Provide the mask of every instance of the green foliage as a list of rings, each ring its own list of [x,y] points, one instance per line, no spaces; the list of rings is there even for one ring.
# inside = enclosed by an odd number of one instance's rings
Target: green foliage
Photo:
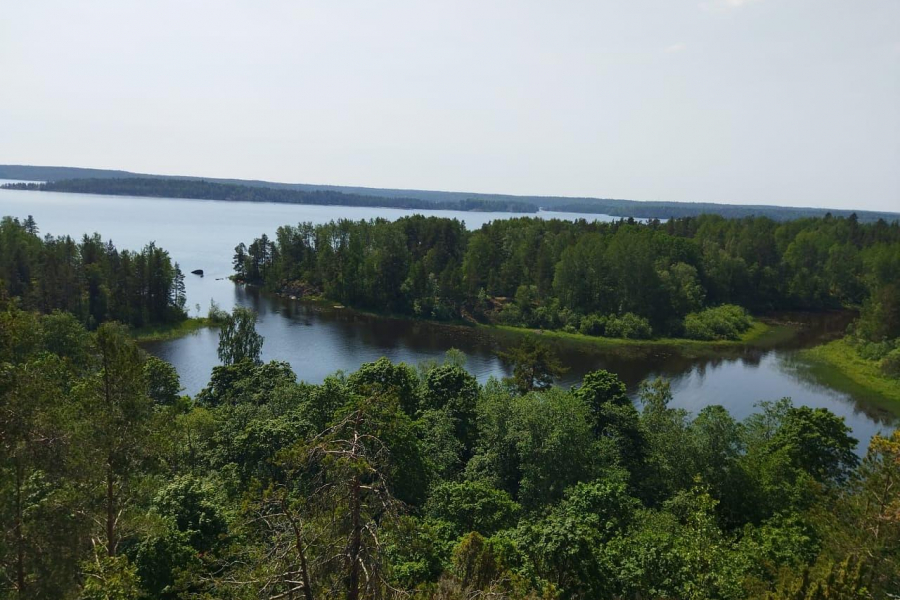
[[[513,397],[495,385],[489,385],[479,404],[479,439],[475,455],[466,467],[466,476],[471,479],[486,481],[507,492],[528,510],[550,503],[561,498],[566,488],[579,481],[590,479],[595,472],[597,456],[594,451],[592,420],[586,405],[572,395],[555,388],[545,392]]]
[[[470,597],[485,594],[504,597],[517,598],[525,596],[528,589],[527,585],[511,571],[504,557],[508,550],[501,539],[486,538],[475,532],[466,535],[457,545],[453,551],[451,572],[460,589],[459,596]]]
[[[780,585],[778,590],[765,596],[766,600],[862,600],[871,597],[866,587],[864,578],[863,561],[855,556],[850,556],[839,563],[827,560],[819,561],[815,566],[805,568],[801,572],[788,577]]]
[[[801,515],[794,513],[776,515],[757,526],[747,526],[739,543],[740,553],[754,558],[755,575],[764,580],[774,580],[781,569],[794,569],[813,563],[821,549],[822,541],[812,524],[804,521]]]
[[[216,325],[220,325],[226,323],[228,320],[229,316],[228,312],[223,309],[211,298],[207,316],[209,322]],[[199,304],[198,306],[198,312],[199,310]]]
[[[446,364],[430,370],[425,377],[422,395],[422,408],[445,411],[454,424],[454,434],[464,448],[468,458],[477,437],[476,422],[476,406],[479,393],[479,385],[473,376],[460,367],[452,364]]]
[[[626,393],[625,385],[616,375],[604,370],[600,370],[587,373],[583,378],[582,385],[574,389],[573,393],[589,406],[596,415],[603,406],[608,404],[619,405],[630,405],[631,402]]]
[[[456,541],[448,531],[445,523],[402,515],[388,532],[388,538],[385,552],[391,565],[391,582],[401,589],[425,588],[437,581],[449,565],[451,552]]]
[[[195,477],[187,476],[179,476],[157,493],[152,503],[151,510],[163,517],[172,520],[177,530],[185,535],[188,543],[201,552],[214,548],[227,531],[227,525],[221,508],[215,503],[213,490]]]
[[[886,376],[894,378],[900,378],[900,348],[895,348],[886,354],[880,363],[880,369]]]
[[[235,307],[231,314],[221,326],[219,336],[218,357],[226,366],[246,361],[261,365],[260,357],[264,339],[256,330],[256,314],[250,309],[243,307]]]
[[[140,541],[134,551],[134,564],[141,588],[145,593],[145,597],[163,600],[182,597],[180,592],[184,591],[179,584],[182,577],[192,575],[191,571],[198,570],[200,563],[197,550],[191,546],[188,535],[170,526],[159,533],[149,535]]]
[[[144,364],[144,374],[149,386],[148,392],[151,399],[159,405],[172,405],[178,400],[179,394],[182,390],[177,372],[172,365],[153,356],[148,356]]]
[[[607,337],[631,339],[649,339],[652,335],[652,329],[647,319],[631,313],[626,313],[620,316],[612,315],[606,318],[605,333]]]
[[[497,489],[483,481],[466,481],[464,482],[445,482],[436,486],[430,491],[429,498],[425,506],[425,513],[429,518],[451,524],[455,537],[460,537],[469,532],[477,532],[488,537],[501,530],[513,528],[516,524],[521,511],[519,505],[513,501],[507,493]]]
[[[133,600],[139,597],[139,579],[136,568],[125,556],[102,556],[99,552],[93,561],[86,562],[84,567],[85,583],[79,595],[79,600]]]
[[[171,368],[142,354],[124,326],[104,322],[92,335],[75,319],[62,314],[41,316],[9,305],[0,314],[0,522],[0,597],[84,599],[318,597],[383,598],[401,592],[413,598],[625,598],[768,599],[883,598],[900,586],[900,432],[875,436],[862,463],[844,420],[826,410],[792,405],[788,399],[761,404],[753,415],[739,422],[720,406],[708,406],[695,415],[671,406],[671,387],[664,379],[643,383],[638,413],[617,375],[604,371],[589,373],[578,387],[524,392],[492,379],[481,387],[457,359],[416,370],[384,359],[316,385],[299,383],[287,363],[243,361],[217,367],[207,388],[194,400],[181,397]],[[647,274],[666,271],[651,261]]]
[[[688,314],[684,320],[684,334],[686,338],[701,340],[734,340],[739,339],[741,334],[749,329],[752,323],[751,318],[742,307],[731,305],[724,305],[713,308],[709,308],[699,312]]]
[[[554,380],[564,374],[567,370],[558,359],[549,346],[539,341],[534,336],[528,336],[517,346],[506,352],[500,353],[500,356],[512,365],[513,374],[508,382],[521,393],[526,393],[533,390],[541,390],[550,388]]]
[[[395,365],[383,357],[372,363],[365,363],[354,373],[348,378],[348,387],[354,392],[362,396],[374,396],[392,398],[398,402],[407,415],[414,416],[419,408],[418,385],[418,378],[416,372],[410,367],[403,363]]]
[[[288,363],[276,361],[260,364],[247,360],[228,365],[214,366],[210,382],[197,396],[197,403],[209,406],[217,406],[223,404],[251,403],[261,404],[270,400],[273,392],[280,387],[295,383],[296,377]]]
[[[469,452],[458,436],[458,420],[454,419],[444,408],[437,410],[428,410],[421,412],[415,423],[417,428],[422,450],[427,459],[428,467],[435,475],[437,479],[450,479],[460,472],[465,464],[465,457]]]
[[[136,327],[181,321],[186,317],[183,275],[177,263],[173,264],[167,252],[151,243],[138,252],[117,250],[112,243],[103,241],[98,234],[84,236],[80,243],[69,237],[39,237],[33,220],[22,222],[10,217],[4,217],[0,223],[0,295],[19,299],[23,308],[49,313],[55,310],[71,313],[77,320],[92,330],[105,321],[119,321]]]
[[[525,571],[534,577],[549,582],[565,597],[603,597],[611,594],[611,574],[604,563],[603,549],[613,539],[626,531],[640,508],[640,502],[628,494],[627,473],[612,472],[597,480],[578,484],[569,489],[564,500],[552,509],[549,515],[540,520],[522,522],[513,535],[516,545],[524,556]]]
[[[605,329],[607,320],[606,317],[595,315],[588,315],[581,320],[579,327],[579,332],[585,335],[597,336],[601,336],[605,333]]]
[[[732,598],[737,600],[745,597],[741,588],[740,573],[746,567],[742,558],[734,552],[727,538],[716,524],[714,515],[715,501],[701,489],[695,488],[682,491],[666,504],[662,512],[645,512],[636,517],[637,526],[626,536],[618,537],[609,544],[605,561],[616,570],[621,595],[673,598]]]
[[[843,419],[825,409],[802,406],[790,408],[770,444],[775,450],[784,449],[792,459],[792,463],[822,483],[844,481],[858,462],[858,458],[853,451],[858,441],[850,436],[850,430]]]

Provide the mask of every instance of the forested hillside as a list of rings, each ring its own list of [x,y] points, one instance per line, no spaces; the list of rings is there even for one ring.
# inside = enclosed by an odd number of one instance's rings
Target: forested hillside
[[[23,221],[5,216],[0,223],[0,299],[15,298],[22,308],[48,313],[56,310],[68,312],[91,329],[106,321],[116,321],[137,327],[181,321],[186,317],[184,310],[185,298],[183,276],[177,263],[173,264],[167,252],[151,243],[139,251],[119,250],[110,242],[103,241],[98,234],[85,235],[79,243],[69,237],[40,237],[38,226],[30,216]]]
[[[471,233],[457,220],[412,216],[393,221],[340,221],[322,225],[303,224],[279,228],[274,240],[264,236],[235,248],[236,278],[291,293],[312,292],[349,305],[435,319],[466,319],[618,337],[684,336],[700,339],[735,338],[747,324],[743,309],[756,312],[784,309],[816,310],[863,306],[864,320],[874,326],[869,339],[880,341],[900,335],[899,294],[895,283],[900,279],[900,224],[861,224],[854,218],[806,219],[781,223],[763,217],[732,220],[708,216],[642,224],[632,220],[609,223],[531,219],[497,220]]]
[[[900,582],[900,434],[875,436],[863,461],[843,420],[826,410],[800,407],[774,397],[741,422],[716,405],[693,415],[667,405],[671,397],[666,381],[647,382],[635,407],[615,374],[594,371],[573,391],[549,387],[531,364],[517,364],[515,381],[478,384],[455,352],[444,363],[412,368],[383,359],[316,385],[301,383],[285,363],[261,364],[252,313],[237,311],[223,326],[219,350],[225,364],[214,369],[209,386],[194,398],[181,397],[173,367],[141,353],[123,328],[107,322],[91,334],[65,312],[39,316],[7,303],[0,315],[0,509],[4,526],[0,540],[0,596],[39,599],[180,599],[389,598],[700,599],[889,598]]]

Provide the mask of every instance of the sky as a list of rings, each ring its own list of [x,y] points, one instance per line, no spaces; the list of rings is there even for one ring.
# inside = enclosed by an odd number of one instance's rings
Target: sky
[[[3,0],[0,26],[0,163],[116,168],[149,173],[264,179],[290,182],[520,194],[806,206],[900,211],[900,0],[427,0],[239,0],[83,0]]]

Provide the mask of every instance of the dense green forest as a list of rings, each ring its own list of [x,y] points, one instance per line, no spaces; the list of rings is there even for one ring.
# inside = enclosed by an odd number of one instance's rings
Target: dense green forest
[[[92,329],[106,321],[116,321],[137,327],[182,321],[186,316],[184,311],[185,295],[183,276],[177,263],[173,264],[167,252],[151,243],[139,251],[117,250],[111,241],[103,241],[98,234],[85,235],[79,243],[68,237],[41,237],[36,222],[30,216],[23,221],[8,216],[0,220],[0,299],[16,298],[22,308],[48,313],[57,310],[71,313],[83,324]]]
[[[880,219],[891,221],[900,219],[900,213],[894,212],[860,211],[763,205],[738,205],[690,202],[642,201],[602,198],[542,196],[519,196],[503,194],[404,189],[398,189],[274,182],[270,181],[199,177],[151,175],[119,170],[23,165],[0,165],[0,179],[35,181],[56,181],[66,179],[123,179],[142,178],[203,181],[214,183],[310,192],[333,192],[351,195],[425,202],[424,207],[439,209],[455,207],[460,210],[503,210],[504,205],[515,211],[532,212],[536,206],[551,211],[582,212],[634,218],[663,219],[714,214],[729,218],[741,218],[749,216],[764,216],[781,221],[809,217],[823,217],[829,212],[834,216],[849,217],[855,213],[860,222],[875,222]],[[461,208],[467,203],[475,208]]]
[[[256,202],[401,208],[406,209],[432,209],[466,211],[535,212],[539,209],[533,204],[516,200],[501,201],[469,198],[436,203],[415,198],[389,197],[345,193],[329,190],[315,190],[311,191],[227,183],[215,183],[205,180],[162,178],[60,179],[45,183],[16,183],[4,185],[8,189],[84,193],[113,195]]]
[[[535,343],[517,353],[514,379],[480,384],[464,368],[464,357],[452,351],[444,362],[411,367],[382,359],[317,385],[303,384],[284,362],[261,363],[253,313],[239,309],[225,321],[220,335],[220,357],[207,388],[193,398],[182,397],[174,368],[141,352],[125,329],[110,322],[89,333],[72,314],[57,312],[42,316],[7,303],[0,313],[0,564],[0,597],[56,600],[401,598],[660,599],[887,599],[900,588],[900,433],[875,437],[862,461],[842,417],[774,398],[741,422],[717,405],[693,415],[669,406],[670,390],[665,380],[646,382],[634,406],[614,373],[592,372],[572,391],[548,386],[543,365],[553,365]]]
[[[525,218],[493,221],[470,233],[459,220],[413,216],[397,220],[339,221],[321,225],[303,224],[279,228],[274,239],[264,236],[235,248],[236,278],[293,294],[318,294],[352,306],[435,319],[472,319],[486,322],[621,337],[682,336],[700,339],[734,339],[750,324],[744,309],[755,312],[789,309],[815,310],[862,306],[860,329],[865,340],[879,342],[900,337],[900,224],[860,224],[856,219],[828,217],[780,223],[767,218],[724,219],[715,215],[641,224],[630,220],[606,223]]]

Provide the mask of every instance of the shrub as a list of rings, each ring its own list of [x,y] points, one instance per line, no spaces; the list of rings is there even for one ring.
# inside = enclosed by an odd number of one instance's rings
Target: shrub
[[[581,334],[594,336],[601,336],[605,333],[606,317],[594,314],[582,318],[579,330]]]
[[[211,299],[207,317],[211,323],[219,325],[224,324],[229,318],[229,313],[221,308],[215,301]]]
[[[614,337],[632,339],[647,339],[651,337],[652,333],[651,327],[647,319],[631,313],[626,313],[620,316],[611,315],[607,318],[605,326],[605,335],[609,337]]]
[[[522,325],[522,313],[518,306],[512,303],[508,303],[502,308],[499,314],[500,322],[507,325],[516,326]]]
[[[738,340],[741,334],[751,327],[752,320],[746,310],[736,305],[723,305],[687,315],[684,320],[684,333],[686,338],[701,340]]]
[[[900,348],[896,348],[888,353],[881,361],[880,366],[881,370],[886,376],[894,378],[900,378]]]
[[[558,317],[560,323],[564,326],[568,326],[577,331],[580,327],[582,319],[581,315],[567,308],[561,308]]]
[[[558,311],[556,306],[551,304],[547,306],[540,306],[534,309],[532,313],[532,318],[528,324],[529,327],[537,327],[545,329],[558,329],[561,325]]]
[[[857,344],[856,349],[860,357],[866,360],[880,360],[886,357],[896,346],[896,340],[887,340],[879,342],[868,342],[862,341]]]

